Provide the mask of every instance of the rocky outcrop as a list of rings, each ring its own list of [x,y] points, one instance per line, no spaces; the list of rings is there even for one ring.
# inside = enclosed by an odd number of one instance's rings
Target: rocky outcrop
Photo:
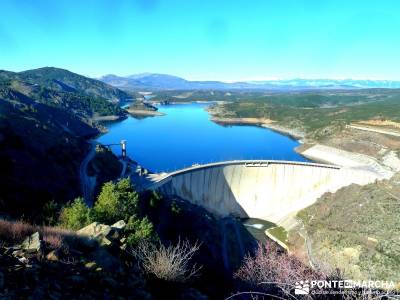
[[[90,239],[96,240],[101,245],[105,246],[109,246],[115,241],[119,240],[121,237],[121,231],[125,228],[126,224],[122,219],[111,226],[94,222],[83,228],[77,231],[78,235],[87,237]]]
[[[108,270],[96,261],[90,260],[89,253],[80,253],[80,255],[75,255],[71,253],[67,256],[56,260],[49,258],[50,253],[45,260],[36,253],[24,253],[25,260],[13,255],[7,247],[0,247],[0,299],[114,299],[152,299],[150,292],[146,288],[146,283],[134,265],[115,268],[115,267]],[[109,253],[104,250],[101,254],[109,261],[119,259],[114,255]]]
[[[35,232],[24,239],[21,244],[0,244],[0,299],[76,299],[84,297],[86,299],[120,298],[125,299],[152,299],[145,286],[145,280],[133,262],[134,258],[125,251],[121,251],[119,247],[121,237],[126,224],[121,220],[110,226],[95,222],[81,229],[78,235],[68,232],[66,236],[62,236],[59,244],[56,248],[53,242],[49,243],[49,235],[42,232]]]
[[[35,232],[30,236],[25,239],[21,245],[21,249],[27,251],[25,252],[31,253],[40,252],[42,249],[42,241],[39,232]]]

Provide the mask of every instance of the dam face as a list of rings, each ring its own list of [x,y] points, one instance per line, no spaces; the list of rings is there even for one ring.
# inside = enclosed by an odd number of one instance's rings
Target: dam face
[[[376,175],[368,171],[321,164],[280,161],[232,161],[196,166],[168,174],[153,185],[152,189],[159,191],[162,195],[175,196],[187,200],[192,203],[199,205],[216,214],[222,216],[232,215],[244,218],[246,217],[263,219],[287,227],[286,220],[300,210],[312,204],[325,192],[334,192],[340,188],[354,183],[362,185],[372,182],[376,179]]]

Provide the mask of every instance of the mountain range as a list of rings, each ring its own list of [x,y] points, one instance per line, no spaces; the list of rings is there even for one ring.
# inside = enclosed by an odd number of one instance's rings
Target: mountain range
[[[323,89],[354,89],[377,88],[400,88],[400,81],[384,80],[365,80],[343,79],[300,79],[278,80],[252,81],[235,82],[230,83],[219,81],[192,81],[179,77],[165,74],[149,73],[144,73],[127,76],[120,76],[109,74],[98,79],[117,88],[130,91],[145,90],[234,90],[238,89],[261,90],[300,90]]]

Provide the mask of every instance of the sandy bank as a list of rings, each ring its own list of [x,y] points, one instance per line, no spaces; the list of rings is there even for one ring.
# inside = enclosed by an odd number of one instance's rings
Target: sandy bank
[[[245,124],[256,125],[261,126],[265,124],[269,124],[273,122],[273,121],[269,119],[259,118],[225,118],[212,116],[211,119],[211,121],[218,123],[227,124]]]
[[[350,168],[359,169],[375,173],[378,179],[388,179],[394,174],[391,168],[388,167],[381,164],[374,158],[365,154],[355,153],[331,147],[323,145],[317,144],[299,152],[304,156],[312,160],[341,166]]]
[[[121,120],[126,117],[122,116],[114,115],[110,115],[108,116],[95,116],[94,115],[93,120],[97,122],[106,121],[114,121]]]
[[[224,112],[221,106],[226,102],[222,101],[218,101],[216,106],[209,107],[207,110],[210,115],[210,120],[214,122],[219,124],[234,125],[251,125],[264,127],[283,134],[298,140],[305,138],[305,133],[297,129],[291,129],[276,123],[276,121],[266,118],[259,118],[251,117],[243,118],[224,116]]]
[[[305,136],[305,133],[304,133],[299,130],[287,128],[283,126],[279,125],[275,123],[271,123],[267,124],[262,124],[262,127],[268,128],[270,129],[278,132],[292,137],[301,141]]]
[[[300,139],[304,138],[305,134],[298,130],[287,128],[283,126],[276,124],[273,120],[269,119],[261,118],[228,118],[212,116],[210,120],[216,123],[226,125],[251,125],[264,127],[291,137],[295,139]]]
[[[162,116],[166,114],[157,111],[147,110],[143,110],[127,109],[127,111],[130,115],[135,116]]]

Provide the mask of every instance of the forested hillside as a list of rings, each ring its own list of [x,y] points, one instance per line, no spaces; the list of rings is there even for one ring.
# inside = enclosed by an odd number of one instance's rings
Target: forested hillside
[[[2,183],[0,198],[0,211],[15,217],[43,217],[43,208],[51,201],[63,203],[72,199],[80,194],[79,167],[88,149],[87,139],[100,133],[101,127],[94,121],[94,117],[112,115],[122,118],[126,114],[119,106],[100,96],[91,96],[89,91],[99,91],[99,84],[95,81],[67,71],[47,68],[36,71],[17,73],[0,71],[0,156],[1,162],[0,179]],[[58,79],[60,74],[69,75],[61,79],[73,86],[73,82],[67,80],[75,80],[75,88],[68,88]],[[110,92],[114,91],[116,95],[125,95],[120,91],[109,87],[105,89]]]

